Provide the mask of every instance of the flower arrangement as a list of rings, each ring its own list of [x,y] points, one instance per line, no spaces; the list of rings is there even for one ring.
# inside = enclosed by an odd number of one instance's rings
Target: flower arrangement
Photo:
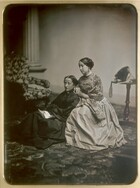
[[[36,78],[29,76],[29,70],[30,66],[28,61],[25,57],[17,55],[13,52],[9,55],[6,55],[4,58],[5,77],[6,80],[12,83],[21,83],[24,90],[23,96],[25,97],[25,100],[31,100],[44,98],[49,96],[51,92],[50,87],[50,82],[47,80]]]
[[[49,96],[51,92],[50,87],[50,82],[47,80],[36,78],[30,76],[29,78],[28,76],[28,84],[24,85],[24,91],[25,89],[24,96],[26,100],[39,99],[46,97],[48,97]]]
[[[4,60],[5,76],[6,80],[8,80],[10,82],[15,82],[22,83],[26,82],[27,78],[29,75],[29,64],[27,58],[26,58],[22,56],[17,55],[13,52],[9,55],[5,55]]]

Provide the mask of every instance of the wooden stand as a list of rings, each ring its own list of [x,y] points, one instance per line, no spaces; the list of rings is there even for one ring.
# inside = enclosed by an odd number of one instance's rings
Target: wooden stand
[[[129,115],[130,111],[129,107],[130,99],[130,94],[131,84],[127,83],[129,84],[126,84],[126,98],[125,105],[126,103],[124,110],[124,121],[129,121]]]
[[[123,82],[117,82],[113,81],[112,83],[118,84],[117,83],[126,85],[126,95],[125,106],[123,116],[123,120],[125,121],[129,121],[129,117],[130,111],[129,107],[130,101],[130,93],[131,85],[135,85],[136,84],[136,80],[134,78],[134,80],[127,82],[129,81]]]

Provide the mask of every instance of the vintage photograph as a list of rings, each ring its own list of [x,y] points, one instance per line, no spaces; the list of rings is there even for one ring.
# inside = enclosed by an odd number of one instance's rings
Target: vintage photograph
[[[13,4],[6,7],[3,13],[3,46],[4,68],[3,72],[4,88],[4,177],[7,183],[13,185],[121,185],[126,185],[134,183],[137,177],[137,100],[137,10],[132,4],[96,4],[92,3],[78,4],[66,4]]]

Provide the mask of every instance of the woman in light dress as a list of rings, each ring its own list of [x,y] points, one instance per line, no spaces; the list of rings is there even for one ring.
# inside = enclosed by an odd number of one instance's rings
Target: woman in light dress
[[[66,124],[65,132],[66,142],[67,145],[71,145],[80,148],[91,150],[100,150],[105,149],[111,147],[119,147],[126,143],[124,137],[123,130],[120,125],[115,111],[113,107],[109,101],[103,95],[103,89],[101,79],[97,75],[92,72],[92,68],[94,67],[94,62],[90,58],[86,57],[79,60],[79,68],[83,76],[80,77],[78,87],[75,88],[75,93],[79,96],[80,100],[77,106],[73,109],[68,118]]]

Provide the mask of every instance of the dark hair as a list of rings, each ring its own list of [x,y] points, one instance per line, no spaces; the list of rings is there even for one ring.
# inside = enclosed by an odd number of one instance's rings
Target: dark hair
[[[85,57],[79,60],[91,69],[93,68],[94,64],[94,62],[92,61],[93,60],[87,57]]]
[[[78,81],[74,75],[69,75],[64,77],[64,82],[66,78],[70,78],[75,86],[78,84]]]

